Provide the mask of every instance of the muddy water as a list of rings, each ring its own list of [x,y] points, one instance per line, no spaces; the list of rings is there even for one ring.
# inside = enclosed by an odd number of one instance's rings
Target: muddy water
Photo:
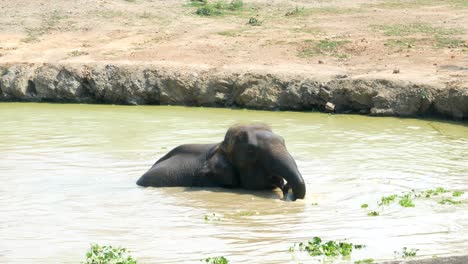
[[[437,198],[416,200],[414,208],[404,208],[396,204],[384,209],[378,217],[367,217],[367,212],[376,209],[381,196],[417,189],[422,190],[438,187],[468,191],[468,127],[464,125],[422,120],[302,113],[172,107],[23,104],[0,104],[0,263],[79,263],[91,242],[128,247],[142,263],[198,263],[201,258],[224,255],[234,263],[282,263],[309,262],[313,259],[305,254],[287,252],[293,243],[319,236],[326,240],[343,240],[368,245],[365,249],[353,252],[352,259],[338,261],[352,261],[365,258],[394,259],[394,251],[404,247],[417,248],[419,256],[465,255],[468,247],[468,194],[462,195],[462,205],[440,205]],[[161,156],[175,146],[184,143],[207,143],[220,141],[228,126],[239,121],[262,121],[271,125],[276,132],[284,137],[289,150],[295,158],[307,184],[307,195],[304,201],[286,202],[279,199],[281,194],[273,192],[227,192],[221,189],[139,188],[134,182]],[[214,214],[221,221],[205,221],[205,215]],[[360,209],[362,203],[369,203],[369,209]]]

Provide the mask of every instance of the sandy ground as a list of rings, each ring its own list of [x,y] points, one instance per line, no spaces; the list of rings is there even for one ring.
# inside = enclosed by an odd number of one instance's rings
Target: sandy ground
[[[272,71],[303,72],[329,72],[357,76],[368,76],[440,83],[453,82],[468,83],[468,0],[336,0],[332,1],[318,0],[245,0],[241,11],[227,11],[221,16],[204,17],[196,14],[197,7],[193,6],[189,0],[61,0],[0,0],[0,63],[33,62],[65,63],[80,62],[128,63],[133,64],[155,63],[169,65],[185,65],[231,69],[264,69]],[[251,17],[258,19],[260,25],[251,25],[247,23]]]

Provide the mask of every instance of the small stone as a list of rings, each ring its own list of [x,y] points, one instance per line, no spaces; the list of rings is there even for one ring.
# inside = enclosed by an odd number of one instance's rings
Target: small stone
[[[401,72],[400,71],[399,69],[394,69],[393,72],[393,74],[397,74]]]
[[[332,102],[327,102],[325,106],[326,113],[327,112],[334,112],[335,110],[335,104],[331,103]]]
[[[324,61],[320,60],[317,62],[320,64],[324,64]]]

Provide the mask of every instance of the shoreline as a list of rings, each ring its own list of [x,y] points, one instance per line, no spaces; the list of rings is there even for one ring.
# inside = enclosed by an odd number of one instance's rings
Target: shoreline
[[[356,76],[315,71],[292,73],[275,69],[281,67],[258,69],[253,70],[240,67],[227,67],[217,68],[208,66],[159,64],[93,63],[10,63],[0,65],[0,101],[7,102],[99,103],[106,104],[137,105],[172,105],[275,110],[312,111],[359,114],[377,116],[418,117],[439,117],[462,121],[468,120],[468,83],[455,83],[415,82],[399,79],[398,74],[393,78],[374,76]]]

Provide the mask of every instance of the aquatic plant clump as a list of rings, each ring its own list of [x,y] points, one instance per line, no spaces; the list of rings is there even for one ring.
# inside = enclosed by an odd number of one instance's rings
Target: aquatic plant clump
[[[228,264],[229,262],[230,261],[223,256],[218,256],[220,257],[209,257],[201,261],[205,262],[209,264]]]
[[[128,254],[131,253],[126,249],[121,247],[105,246],[100,246],[97,244],[92,244],[91,247],[86,254],[86,261],[80,263],[85,264],[137,264],[137,260],[132,257]]]
[[[441,197],[442,199],[437,203],[444,205],[449,204],[454,205],[463,203],[461,201],[452,199],[451,197],[461,197],[465,193],[459,190],[453,191],[448,190],[441,187],[436,187],[438,188],[417,192],[414,190],[404,193],[400,195],[394,194],[387,196],[383,196],[377,204],[381,208],[391,205],[393,203],[398,201],[398,204],[403,207],[414,207],[416,206],[414,202],[415,199]],[[377,216],[381,214],[377,211],[372,211],[368,213],[368,216]],[[360,208],[367,208],[368,206],[367,204],[363,204]],[[447,197],[447,193],[451,193],[451,196]]]
[[[352,243],[342,242],[336,242],[331,240],[327,242],[323,243],[321,237],[313,237],[312,239],[306,242],[295,243],[294,245],[289,248],[289,252],[300,251],[305,251],[311,256],[324,256],[331,257],[344,256],[348,256],[352,254],[353,249],[361,249],[365,247],[364,245],[353,245]]]

